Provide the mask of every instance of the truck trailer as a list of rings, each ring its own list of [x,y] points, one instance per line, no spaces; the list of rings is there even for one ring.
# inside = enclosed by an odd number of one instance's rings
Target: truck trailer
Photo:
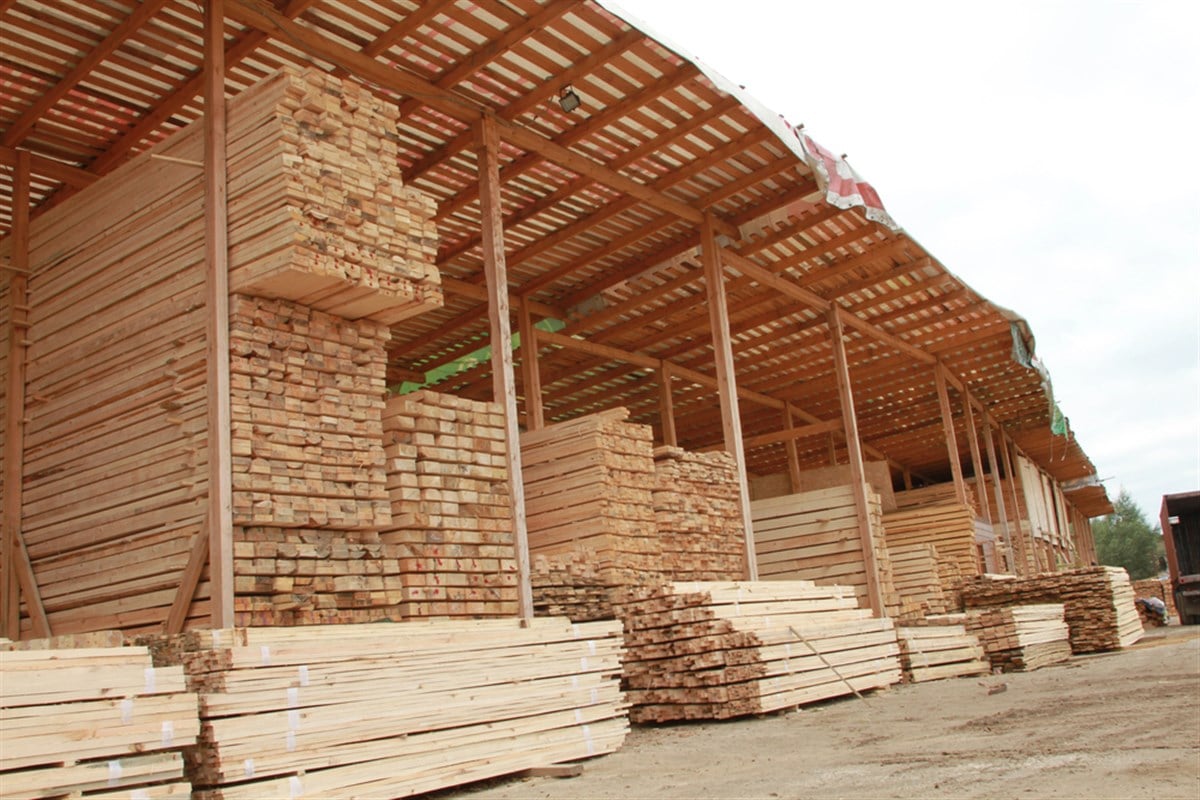
[[[1164,495],[1161,510],[1161,522],[1170,580],[1181,624],[1200,624],[1200,491],[1193,492]]]

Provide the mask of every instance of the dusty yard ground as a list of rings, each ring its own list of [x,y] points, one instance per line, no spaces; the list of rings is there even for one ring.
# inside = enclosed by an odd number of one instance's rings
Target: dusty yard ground
[[[454,793],[475,800],[530,798],[943,798],[1200,798],[1200,626],[1151,629],[1141,643],[1123,652],[1080,657],[1067,664],[1028,673],[958,679],[896,687],[861,700],[840,700],[785,715],[721,723],[636,728],[619,753],[585,763],[583,774],[571,779],[535,778],[503,781]],[[987,690],[1002,683],[1007,689],[993,695]]]

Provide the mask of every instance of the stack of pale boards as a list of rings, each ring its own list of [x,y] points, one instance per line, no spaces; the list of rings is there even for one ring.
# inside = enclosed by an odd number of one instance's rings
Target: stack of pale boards
[[[769,712],[896,683],[902,678],[897,638],[891,621],[859,608],[852,587],[818,586],[810,581],[740,582],[694,582],[624,587],[617,591],[613,607],[624,625],[627,651],[624,672],[631,719],[637,723],[695,719],[722,719]]]
[[[619,685],[621,642],[619,625],[611,622],[575,625],[564,619],[536,619],[523,628],[517,620],[499,620],[191,631],[174,637],[158,637],[149,645],[156,664],[174,661],[183,666],[152,669],[146,647],[68,651],[34,654],[4,653],[1,792],[4,797],[53,797],[91,787],[135,785],[110,780],[155,782],[136,797],[192,796],[198,800],[225,798],[399,797],[616,751],[629,726]],[[78,723],[59,709],[42,721],[29,714],[24,693],[32,687],[55,703],[71,698],[47,693],[52,686],[88,702]],[[128,677],[108,679],[109,667],[88,672],[62,667],[77,656],[132,661]],[[129,727],[139,736],[124,746],[100,747]],[[11,673],[10,662],[28,671],[42,669],[37,680]],[[180,754],[164,751],[186,745],[186,784]],[[130,761],[126,755],[144,751],[154,753]],[[96,690],[73,688],[97,680]],[[160,711],[151,701],[169,704]]]
[[[993,668],[1003,671],[1029,671],[1069,660],[1072,652],[1062,604],[1036,604],[1032,605],[1000,606],[969,610],[966,615],[968,629],[977,635]]]

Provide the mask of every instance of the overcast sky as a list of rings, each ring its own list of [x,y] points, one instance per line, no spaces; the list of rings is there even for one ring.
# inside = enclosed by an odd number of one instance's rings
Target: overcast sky
[[[1154,522],[1163,494],[1200,489],[1200,96],[1200,2],[1013,2],[987,5],[967,2],[806,2],[802,0],[615,0],[673,46],[715,68],[836,153],[845,153],[856,170],[877,189],[894,219],[944,265],[995,303],[1010,308],[1028,320],[1053,380],[1056,397],[1114,500],[1123,485]]]

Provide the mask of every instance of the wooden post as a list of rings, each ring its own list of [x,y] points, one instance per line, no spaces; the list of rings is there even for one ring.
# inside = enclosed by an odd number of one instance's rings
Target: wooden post
[[[957,501],[966,506],[967,500],[957,441],[948,394],[944,366],[939,362],[934,368],[936,391],[937,391],[948,455],[954,483]]]
[[[828,448],[829,466],[838,466],[837,445],[837,440],[834,433],[830,432],[828,436]]]
[[[789,472],[789,481],[792,493],[797,493],[801,491],[802,479],[797,446],[795,438],[788,438],[785,443]],[[785,430],[794,430],[794,425],[792,414],[792,408],[790,404],[785,402],[783,412],[783,421]]]
[[[205,5],[204,116],[206,299],[209,309],[206,334],[207,374],[208,483],[209,487],[207,515],[212,614],[211,622],[214,629],[232,627],[234,623],[234,605],[230,367],[226,129],[224,42],[224,0],[210,0]]]
[[[833,353],[834,370],[842,413],[844,433],[847,444],[852,484],[855,499],[861,547],[867,583],[868,600],[875,615],[882,618],[885,614],[879,574],[875,553],[875,542],[871,528],[864,463],[858,429],[844,339],[844,331],[839,309],[834,307],[827,313]]]
[[[714,354],[725,447],[735,458],[739,480],[740,508],[744,527],[747,579],[757,580],[758,574],[740,417],[728,311],[720,253],[717,244],[713,217],[710,213],[705,215],[701,228],[701,250]]]
[[[45,637],[51,633],[23,536],[23,488],[26,362],[29,315],[28,308],[29,243],[31,155],[27,150],[18,150],[13,177],[11,244],[11,272],[8,295],[8,338],[5,436],[3,457],[4,495],[1,515],[0,556],[3,560],[2,583],[0,587],[0,629],[6,637],[15,640],[20,639],[20,600],[23,592],[34,636]]]
[[[999,435],[1001,456],[1005,473],[1008,477],[1014,506],[1014,517],[1015,521],[1013,533],[1014,544],[1018,560],[1014,568],[1017,575],[1025,575],[1029,573],[1030,561],[1025,537],[1022,528],[1020,513],[1020,497],[1018,493],[1023,485],[1022,481],[1015,468],[1016,463],[1009,450],[1010,440],[1001,430]],[[1025,515],[1028,519],[1028,508]]]
[[[990,504],[987,496],[986,483],[978,440],[978,436],[972,408],[970,395],[963,391],[962,396],[962,401],[965,425],[975,479],[975,491],[979,504],[978,508],[981,516],[990,522],[991,518]]]
[[[507,463],[511,498],[513,531],[518,573],[518,608],[520,617],[526,621],[533,617],[531,573],[520,444],[520,435],[512,358],[510,317],[499,171],[499,138],[495,120],[486,114],[479,123],[478,148],[483,258],[489,300],[488,309],[493,381],[494,402],[500,404],[505,423]]]
[[[990,475],[993,482],[993,489],[1005,541],[1006,560],[1010,571],[1016,574],[1016,561],[1012,531],[1010,526],[999,472],[997,468],[997,459],[991,424],[985,414],[984,421],[984,439]]]
[[[523,298],[519,301],[518,314],[518,324],[521,341],[520,345],[521,365],[525,403],[526,430],[537,430],[544,427],[544,414],[542,402],[542,391],[538,361],[538,345],[537,332],[534,326],[527,299]]]
[[[902,475],[903,484],[906,490],[912,490],[913,486],[912,473],[908,468],[903,468]]]
[[[664,445],[669,446],[678,446],[673,403],[672,378],[670,362],[663,360],[658,369],[660,420]]]

